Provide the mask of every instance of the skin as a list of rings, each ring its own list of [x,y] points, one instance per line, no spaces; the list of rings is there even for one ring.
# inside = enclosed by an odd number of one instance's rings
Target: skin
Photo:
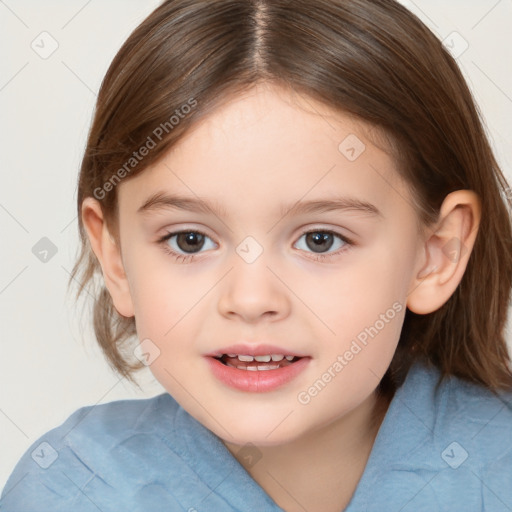
[[[437,224],[423,235],[418,231],[412,199],[389,154],[368,139],[369,127],[308,98],[268,85],[261,85],[233,99],[199,122],[160,162],[118,185],[119,233],[110,234],[98,201],[90,197],[83,202],[82,218],[116,308],[123,317],[135,316],[139,340],[150,339],[161,352],[149,367],[160,383],[190,414],[221,438],[225,445],[277,504],[289,512],[308,510],[338,511],[347,505],[362,474],[387,405],[379,404],[375,391],[394,354],[407,308],[422,315],[436,310],[449,299],[463,276],[480,223],[480,199],[470,190],[459,190],[445,197]],[[241,341],[255,344],[266,341],[312,357],[307,368],[292,381],[272,392],[252,393],[231,389],[214,377],[202,355]],[[396,303],[402,309],[305,405],[297,397],[319,379],[365,328],[373,324]],[[283,215],[280,206],[308,200],[332,198],[334,192],[359,198],[376,206],[383,216],[372,216],[358,210]],[[226,210],[220,215],[165,209],[140,214],[136,211],[148,197],[160,190],[218,202]],[[209,236],[193,261],[183,262],[166,253],[157,241],[164,233],[198,229]],[[319,262],[304,233],[311,229],[335,231],[356,244],[343,252],[344,242],[336,237],[332,246],[320,249],[333,257]],[[252,236],[264,251],[253,263],[246,263],[235,250],[247,236]],[[367,148],[352,162],[337,148],[350,133],[357,136]],[[261,457],[253,466],[236,453],[249,441]],[[464,246],[456,258],[446,256],[446,244],[456,237]],[[174,236],[166,245],[186,255]]]

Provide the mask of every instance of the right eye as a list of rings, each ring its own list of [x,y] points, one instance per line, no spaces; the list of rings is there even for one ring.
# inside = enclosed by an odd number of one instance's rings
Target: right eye
[[[165,235],[156,242],[162,246],[165,252],[180,261],[191,261],[197,253],[193,251],[199,251],[205,246],[205,239],[211,240],[209,236],[202,232],[195,230],[180,230],[182,231],[172,232]]]

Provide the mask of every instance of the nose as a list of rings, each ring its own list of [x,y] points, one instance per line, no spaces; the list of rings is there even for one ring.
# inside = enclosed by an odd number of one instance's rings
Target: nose
[[[221,290],[221,295],[218,302],[218,309],[220,314],[228,318],[238,318],[248,323],[256,323],[264,319],[272,321],[280,320],[289,315],[290,307],[290,291],[279,277],[279,273],[269,267],[264,257],[260,257],[254,263],[247,263],[242,260],[235,263],[232,269],[225,278]]]

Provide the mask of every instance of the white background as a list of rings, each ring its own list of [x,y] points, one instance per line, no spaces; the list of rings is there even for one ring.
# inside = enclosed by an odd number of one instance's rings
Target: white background
[[[89,317],[67,292],[67,283],[78,249],[77,222],[75,208],[77,175],[98,89],[111,60],[131,31],[160,3],[155,0],[80,0],[54,1],[0,0],[1,65],[0,82],[1,135],[0,140],[0,313],[0,489],[4,485],[18,459],[37,438],[62,422],[79,407],[121,399],[151,397],[164,391],[147,369],[137,375],[143,392],[116,376],[109,368],[94,338]],[[489,135],[499,161],[510,181],[512,174],[512,2],[508,0],[414,0],[405,2],[442,40],[455,30],[470,46],[458,59],[488,126]],[[58,43],[57,51],[43,60],[30,46],[46,30]],[[31,248],[43,237],[48,237],[57,248],[57,253],[45,264],[35,257]]]

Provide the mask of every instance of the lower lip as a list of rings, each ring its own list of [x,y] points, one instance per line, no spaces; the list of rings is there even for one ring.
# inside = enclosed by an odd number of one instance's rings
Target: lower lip
[[[247,370],[242,370],[224,365],[217,359],[208,355],[206,358],[214,375],[222,382],[231,387],[242,391],[253,392],[267,392],[272,391],[280,387],[289,382],[305,369],[309,363],[310,357],[304,357],[293,363],[282,368],[271,370],[259,370],[255,371]]]

